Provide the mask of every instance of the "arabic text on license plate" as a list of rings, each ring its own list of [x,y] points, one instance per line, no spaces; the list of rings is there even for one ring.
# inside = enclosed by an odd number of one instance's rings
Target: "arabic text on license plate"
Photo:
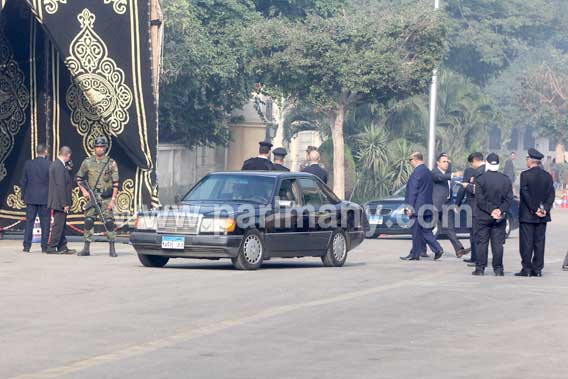
[[[379,224],[379,225],[383,223],[383,217],[381,216],[370,216],[369,223],[372,224]]]
[[[162,249],[184,249],[185,243],[185,238],[182,236],[163,236],[162,239]]]

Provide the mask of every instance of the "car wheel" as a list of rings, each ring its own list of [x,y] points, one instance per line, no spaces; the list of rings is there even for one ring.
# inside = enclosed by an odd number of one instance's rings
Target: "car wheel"
[[[236,269],[243,270],[256,270],[262,265],[265,249],[263,236],[258,230],[254,229],[248,231],[244,236],[237,257],[231,259]]]
[[[143,266],[148,267],[153,267],[157,268],[165,266],[168,262],[169,261],[169,257],[159,256],[154,255],[138,254],[138,257]]]
[[[509,238],[512,231],[512,226],[511,222],[509,218],[507,218],[506,221],[506,225],[505,230],[506,234],[506,238]]]
[[[336,230],[333,234],[326,253],[321,259],[325,267],[339,267],[343,266],[347,258],[348,249],[348,245],[346,236],[344,230]]]

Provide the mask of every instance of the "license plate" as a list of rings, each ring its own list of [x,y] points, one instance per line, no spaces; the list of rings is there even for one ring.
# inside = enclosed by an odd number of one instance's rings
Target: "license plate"
[[[379,225],[383,224],[383,218],[384,217],[380,216],[373,215],[369,217],[369,222],[370,224]]]
[[[181,236],[163,236],[162,239],[162,249],[184,249],[185,245],[185,237]]]

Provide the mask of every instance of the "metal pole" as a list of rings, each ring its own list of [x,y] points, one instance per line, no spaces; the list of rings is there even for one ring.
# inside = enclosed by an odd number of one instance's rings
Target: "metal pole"
[[[436,131],[436,116],[437,94],[437,68],[433,72],[431,88],[430,93],[430,110],[429,125],[428,148],[428,167],[433,170],[435,159]],[[438,10],[439,8],[439,0],[435,0],[435,9]]]

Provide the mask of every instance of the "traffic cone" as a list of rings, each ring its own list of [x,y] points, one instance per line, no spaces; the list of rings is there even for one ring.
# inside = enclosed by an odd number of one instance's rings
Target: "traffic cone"
[[[563,196],[563,198],[561,208],[566,209],[568,209],[568,190],[566,190]]]
[[[41,242],[41,230],[40,221],[38,217],[37,216],[34,222],[33,231],[32,243],[37,243]]]

